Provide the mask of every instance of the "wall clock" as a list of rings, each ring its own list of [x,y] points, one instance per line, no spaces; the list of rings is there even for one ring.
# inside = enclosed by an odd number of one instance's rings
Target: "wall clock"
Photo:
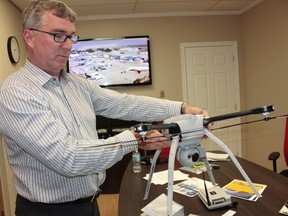
[[[10,36],[8,39],[7,43],[7,47],[9,58],[12,63],[18,63],[20,59],[20,49],[18,41],[16,37],[14,36]]]

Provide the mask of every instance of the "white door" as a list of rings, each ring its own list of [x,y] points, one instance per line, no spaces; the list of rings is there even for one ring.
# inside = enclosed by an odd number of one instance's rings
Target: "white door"
[[[208,111],[211,117],[240,111],[239,81],[238,66],[237,42],[226,42],[189,43],[181,43],[182,84],[184,101],[196,106],[203,108]],[[215,122],[212,128],[212,133],[225,143],[235,155],[242,156],[241,141],[241,131],[239,126],[216,130],[217,128],[229,125],[240,123],[240,118],[235,118],[228,120],[223,120]],[[202,144],[206,150],[222,150],[218,145],[209,139],[202,142]]]

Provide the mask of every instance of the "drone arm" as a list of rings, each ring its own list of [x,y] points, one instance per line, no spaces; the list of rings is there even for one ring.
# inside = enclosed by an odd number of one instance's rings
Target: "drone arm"
[[[178,124],[176,123],[171,123],[167,124],[140,124],[133,126],[134,131],[138,133],[141,133],[146,132],[152,130],[157,130],[168,129],[170,134],[176,134],[181,132],[181,130]]]
[[[227,119],[239,117],[254,114],[259,114],[261,113],[265,115],[265,116],[269,114],[269,112],[273,111],[275,110],[273,105],[268,105],[270,106],[264,106],[257,108],[245,111],[243,111],[227,114],[217,116],[203,119],[203,126],[206,127],[211,123],[216,121],[225,120]]]
[[[265,120],[270,120],[267,116],[270,112],[275,110],[273,105],[267,105],[269,106],[264,106],[249,110],[245,111],[236,112],[217,116],[203,119],[203,126],[206,127],[211,123],[213,122],[244,116],[254,114],[261,114],[261,113],[265,116]],[[177,134],[181,133],[181,128],[178,123],[175,123],[171,122],[173,123],[155,124],[139,124],[134,126],[133,128],[137,133],[141,133],[146,132],[150,130],[158,130],[167,129],[169,130],[169,134]]]

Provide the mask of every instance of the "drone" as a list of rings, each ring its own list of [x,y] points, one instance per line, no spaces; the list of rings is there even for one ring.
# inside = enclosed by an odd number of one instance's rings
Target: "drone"
[[[162,136],[171,137],[171,143],[168,164],[168,184],[167,207],[167,215],[172,216],[173,186],[173,180],[175,157],[179,161],[182,166],[191,167],[201,159],[205,164],[209,178],[213,185],[214,190],[221,194],[221,188],[217,185],[207,158],[205,149],[201,146],[201,141],[205,135],[217,144],[228,154],[235,165],[254,192],[257,197],[261,197],[261,195],[258,191],[230,149],[219,139],[209,131],[208,126],[212,122],[234,118],[254,114],[264,114],[264,121],[268,121],[270,112],[275,110],[273,105],[269,105],[256,108],[251,110],[232,113],[208,118],[206,118],[202,115],[185,114],[166,119],[161,125],[151,124],[139,124],[134,126],[134,130],[139,133],[144,137],[146,132],[152,130],[162,130]],[[209,209],[213,209],[225,206],[232,203],[224,194],[219,201],[219,197],[217,197],[217,203],[213,203],[213,199],[209,198],[207,188],[204,194],[199,192],[199,196],[207,207]],[[148,198],[152,179],[156,164],[156,162],[162,150],[157,150],[154,155],[151,164],[149,177],[144,197],[144,201]]]

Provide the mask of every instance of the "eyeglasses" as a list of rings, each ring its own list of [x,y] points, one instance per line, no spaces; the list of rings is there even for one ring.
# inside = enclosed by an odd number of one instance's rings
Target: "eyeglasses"
[[[40,30],[32,28],[28,30],[31,30],[36,31],[47,34],[54,36],[54,41],[58,43],[63,43],[69,38],[73,44],[76,44],[79,38],[79,36],[73,35],[68,35],[57,33],[53,33]]]

